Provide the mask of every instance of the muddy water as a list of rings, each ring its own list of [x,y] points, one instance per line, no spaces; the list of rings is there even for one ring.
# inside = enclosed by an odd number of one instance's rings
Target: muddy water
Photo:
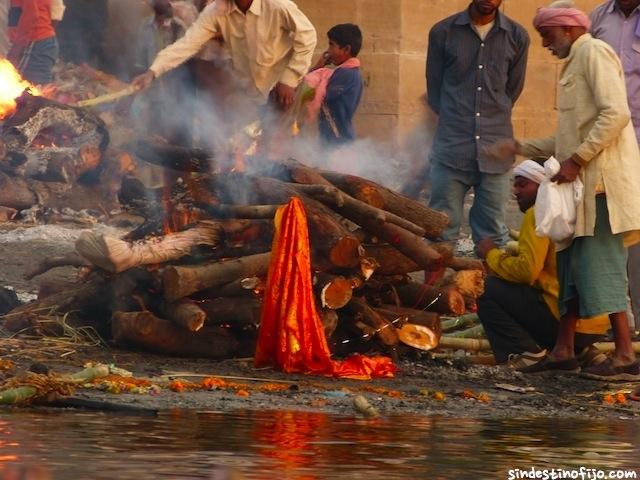
[[[259,479],[408,479],[507,479],[509,469],[558,468],[632,469],[640,467],[640,423],[629,420],[612,421],[557,419],[476,420],[429,417],[393,417],[376,420],[366,420],[302,412],[171,412],[155,417],[57,412],[5,412],[0,413],[0,479],[48,480],[53,479]]]

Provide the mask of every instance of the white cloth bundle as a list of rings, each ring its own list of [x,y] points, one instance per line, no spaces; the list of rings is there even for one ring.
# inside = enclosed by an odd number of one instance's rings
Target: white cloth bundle
[[[550,180],[560,171],[560,164],[556,158],[550,157],[544,164],[546,179],[540,184],[535,205],[536,235],[543,237],[547,237],[556,243],[558,250],[566,248],[572,239],[575,232],[575,228],[577,212],[577,205],[582,201],[583,193],[583,184],[579,178],[570,183],[559,184]]]

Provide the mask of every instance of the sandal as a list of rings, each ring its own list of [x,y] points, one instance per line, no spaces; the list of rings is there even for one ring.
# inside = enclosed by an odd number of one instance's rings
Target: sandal
[[[545,356],[543,359],[536,363],[527,367],[518,370],[523,373],[539,373],[547,371],[555,371],[561,373],[576,373],[580,372],[580,365],[577,359],[574,357],[568,359],[557,361],[551,360],[549,356]]]
[[[597,348],[591,344],[590,346],[586,347],[577,355],[577,359],[580,364],[581,368],[584,368],[601,364],[607,360],[607,356]]]
[[[628,365],[618,366],[614,365],[612,360],[609,357],[606,361],[600,364],[587,367],[583,369],[581,375],[584,377],[597,380],[608,381],[640,381],[640,362],[636,361]]]

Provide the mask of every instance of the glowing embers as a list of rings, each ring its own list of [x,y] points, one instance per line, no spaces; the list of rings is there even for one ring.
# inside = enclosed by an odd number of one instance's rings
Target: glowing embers
[[[41,92],[31,83],[23,79],[13,65],[6,59],[0,59],[0,120],[3,120],[13,114],[16,110],[16,100],[27,88],[32,95],[41,95]]]

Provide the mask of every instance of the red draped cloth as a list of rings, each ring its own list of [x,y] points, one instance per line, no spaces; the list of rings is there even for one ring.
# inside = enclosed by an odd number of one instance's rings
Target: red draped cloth
[[[389,357],[369,357],[354,355],[341,362],[332,360],[320,317],[317,312],[312,289],[309,236],[305,210],[299,198],[293,198],[289,203],[278,210],[275,220],[275,232],[255,359],[255,366],[272,366],[288,373],[308,373],[360,379],[370,379],[374,377],[393,377],[396,369]]]

